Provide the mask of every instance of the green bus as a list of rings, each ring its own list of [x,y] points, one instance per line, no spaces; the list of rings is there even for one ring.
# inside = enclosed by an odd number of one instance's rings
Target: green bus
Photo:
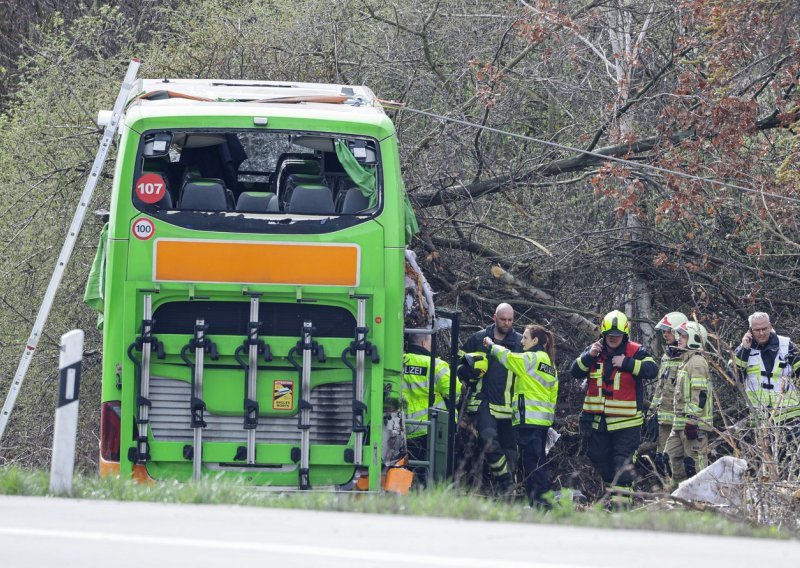
[[[204,476],[235,477],[249,484],[285,488],[379,489],[404,447],[399,405],[404,321],[404,260],[407,237],[416,227],[402,184],[395,127],[369,88],[338,85],[256,81],[166,80],[139,81],[121,119],[109,219],[98,253],[103,259],[103,356],[100,460],[101,473],[146,480],[196,480]]]

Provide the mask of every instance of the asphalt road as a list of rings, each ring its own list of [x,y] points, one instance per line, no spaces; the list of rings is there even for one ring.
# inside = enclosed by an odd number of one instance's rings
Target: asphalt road
[[[229,506],[187,505],[75,500],[54,498],[0,497],[0,568],[114,567],[170,566],[195,568],[248,566],[349,568],[378,566],[488,568],[647,568],[793,566],[800,564],[800,542],[554,526],[428,518],[252,508]]]

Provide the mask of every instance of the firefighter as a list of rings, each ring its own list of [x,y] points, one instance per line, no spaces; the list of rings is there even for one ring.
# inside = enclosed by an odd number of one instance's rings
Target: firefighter
[[[628,318],[622,311],[614,310],[605,315],[600,324],[601,338],[592,344],[571,364],[570,373],[578,379],[587,379],[588,387],[584,400],[580,423],[581,432],[584,437],[589,458],[605,483],[615,505],[624,505],[630,502],[630,498],[625,496],[633,487],[633,463],[641,438],[644,381],[656,378],[658,366],[645,348],[629,339],[630,325]]]
[[[508,496],[513,490],[512,470],[517,458],[512,424],[511,391],[513,384],[513,373],[509,371],[494,357],[488,357],[489,349],[483,346],[483,338],[490,337],[494,343],[516,353],[522,352],[521,335],[513,329],[514,309],[507,303],[500,303],[493,314],[493,324],[471,336],[463,345],[463,351],[471,355],[463,358],[458,370],[458,376],[474,394],[468,398],[467,413],[478,434],[479,441],[497,492],[502,496]],[[473,363],[487,359],[485,374]]]
[[[512,353],[506,348],[495,344],[490,336],[484,339],[484,345],[490,348],[490,354],[515,375],[514,392],[513,419],[526,493],[531,505],[550,509],[551,504],[545,496],[550,491],[545,451],[549,428],[553,424],[558,391],[558,378],[555,366],[555,343],[553,334],[542,326],[531,324],[524,329],[521,342],[524,352],[520,354]]]
[[[735,362],[745,386],[745,391],[752,406],[761,419],[771,418],[777,424],[783,424],[789,421],[796,422],[800,415],[800,396],[796,382],[800,372],[800,355],[795,346],[788,337],[778,335],[771,325],[769,315],[763,312],[756,312],[749,316],[749,329],[744,335],[740,344],[735,351]]]
[[[407,335],[407,349],[403,357],[403,375],[402,394],[406,420],[427,421],[429,417],[429,389],[431,358],[431,337],[427,335]],[[428,446],[428,426],[418,424],[410,424],[406,422],[406,435],[409,456],[411,460],[427,461],[429,457]],[[448,363],[436,357],[434,367],[434,408],[445,409],[449,400],[450,370]],[[426,485],[426,468],[421,468],[416,473],[416,478],[421,485]]]
[[[682,352],[676,378],[674,405],[674,419],[672,431],[667,441],[666,450],[670,460],[674,480],[679,481],[693,476],[707,465],[708,436],[713,429],[713,391],[708,364],[703,352],[707,337],[706,329],[698,322],[688,321],[674,329],[678,336],[678,347]]]
[[[664,316],[655,328],[661,332],[665,345],[658,374],[658,382],[651,406],[657,412],[658,430],[657,446],[654,460],[657,471],[662,476],[667,477],[671,475],[669,458],[666,452],[666,442],[671,432],[674,419],[674,404],[677,369],[681,362],[681,352],[678,348],[675,329],[689,320],[682,312],[670,312]]]

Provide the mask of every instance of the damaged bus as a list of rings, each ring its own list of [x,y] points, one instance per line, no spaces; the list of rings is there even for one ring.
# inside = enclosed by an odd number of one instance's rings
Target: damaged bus
[[[395,128],[369,88],[260,81],[145,80],[136,85],[121,122],[108,225],[103,237],[103,351],[100,472],[141,479],[194,481],[205,476],[235,477],[249,484],[286,488],[380,489],[400,468],[393,468],[404,447],[399,401],[402,365],[405,244],[417,226],[403,188]]]

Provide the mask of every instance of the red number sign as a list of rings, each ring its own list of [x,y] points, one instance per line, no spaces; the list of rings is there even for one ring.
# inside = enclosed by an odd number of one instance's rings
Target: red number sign
[[[135,190],[137,198],[143,202],[149,204],[153,204],[161,200],[164,196],[166,192],[166,184],[164,180],[159,174],[151,173],[147,173],[138,178],[135,185]]]

